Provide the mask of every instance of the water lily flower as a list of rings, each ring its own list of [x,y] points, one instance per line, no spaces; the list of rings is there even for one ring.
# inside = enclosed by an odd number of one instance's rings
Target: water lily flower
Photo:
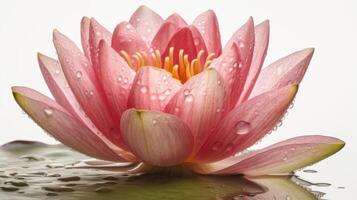
[[[60,142],[82,153],[95,158],[119,163],[128,162],[132,164],[123,168],[117,165],[117,169],[129,172],[141,172],[182,166],[198,173],[227,175],[234,174],[256,175],[288,173],[319,161],[337,152],[344,146],[344,142],[336,138],[317,135],[296,137],[256,151],[239,154],[260,140],[280,122],[293,100],[313,54],[313,48],[304,49],[285,56],[267,67],[261,68],[267,52],[269,37],[269,23],[268,19],[255,26],[252,17],[235,32],[226,45],[222,48],[218,22],[214,12],[209,10],[199,15],[189,26],[179,14],[174,14],[164,19],[144,5],[137,9],[128,22],[120,22],[112,33],[102,26],[93,18],[83,17],[81,24],[81,39],[83,52],[67,37],[57,30],[53,31],[53,41],[59,58],[59,62],[42,54],[38,54],[39,65],[44,78],[55,100],[29,88],[16,86],[12,88],[15,99],[22,109],[42,128]],[[98,168],[105,169],[105,166],[94,164]]]

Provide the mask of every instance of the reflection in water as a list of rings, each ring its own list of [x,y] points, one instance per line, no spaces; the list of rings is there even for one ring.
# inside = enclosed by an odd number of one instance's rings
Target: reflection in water
[[[326,183],[314,184],[296,177],[280,176],[249,177],[245,178],[240,176],[221,177],[190,175],[185,176],[169,175],[135,175],[129,176],[114,172],[101,171],[84,169],[65,169],[64,166],[88,158],[61,145],[50,145],[34,142],[14,142],[0,147],[0,199],[77,199],[89,200],[93,199],[110,200],[116,199],[135,200],[154,200],[161,199],[180,200],[185,199],[198,200],[301,200],[320,199],[325,193],[311,191],[307,188],[313,185],[318,186],[330,186]]]

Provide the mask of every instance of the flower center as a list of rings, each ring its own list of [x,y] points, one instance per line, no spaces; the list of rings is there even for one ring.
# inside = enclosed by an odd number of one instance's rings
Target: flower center
[[[211,64],[214,57],[214,53],[209,54],[206,58],[202,58],[205,52],[202,50],[198,52],[197,57],[189,61],[189,55],[185,54],[184,50],[180,49],[176,58],[178,59],[174,59],[174,47],[170,47],[169,51],[167,56],[163,58],[159,50],[154,50],[149,56],[145,51],[137,52],[130,56],[126,51],[120,51],[120,55],[124,58],[130,67],[136,71],[138,71],[141,67],[146,66],[152,66],[164,69],[172,74],[173,77],[179,80],[183,83],[193,76],[197,74],[206,68]]]

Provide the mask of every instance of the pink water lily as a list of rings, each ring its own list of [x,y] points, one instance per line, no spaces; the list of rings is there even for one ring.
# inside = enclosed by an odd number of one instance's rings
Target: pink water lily
[[[195,172],[205,174],[240,174],[255,175],[288,173],[321,160],[337,152],[344,146],[344,142],[335,138],[317,135],[296,137],[273,145],[261,150],[238,154],[259,141],[279,123],[293,100],[313,54],[313,48],[302,49],[281,59],[262,69],[268,46],[269,36],[269,20],[255,26],[252,17],[236,31],[226,45],[222,49],[218,23],[215,13],[210,10],[199,15],[190,26],[179,14],[174,14],[164,19],[144,5],[137,9],[128,22],[120,22],[112,33],[102,26],[93,18],[83,17],[81,24],[81,39],[83,52],[68,38],[57,30],[53,32],[53,40],[60,62],[38,53],[40,69],[55,100],[29,88],[16,86],[12,88],[15,99],[24,111],[42,128],[60,142],[82,153],[98,159],[116,162],[128,162],[133,164],[124,167],[100,165],[107,162],[92,163],[93,168],[133,172],[145,172],[173,166],[183,166]]]

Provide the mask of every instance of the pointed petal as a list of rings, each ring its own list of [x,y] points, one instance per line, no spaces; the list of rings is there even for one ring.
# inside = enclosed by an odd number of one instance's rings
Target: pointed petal
[[[89,40],[90,48],[90,53],[92,65],[95,71],[98,78],[100,79],[100,73],[99,69],[100,69],[98,62],[99,50],[99,42],[102,40],[109,44],[111,43],[112,34],[104,27],[97,22],[94,18],[90,18]]]
[[[196,160],[203,162],[213,162],[233,155],[245,149],[254,144],[267,134],[279,121],[285,113],[296,94],[297,90],[297,85],[290,85],[283,88],[265,93],[242,104],[231,111],[219,124],[209,137],[205,144],[201,148],[196,158]]]
[[[227,90],[229,93],[229,109],[231,109],[235,106],[241,92],[243,88],[245,81],[244,75],[248,73],[249,68],[247,67],[243,68],[243,62],[240,55],[239,48],[234,42],[230,49],[226,49],[221,56],[214,60],[210,66],[216,69],[220,74],[227,84]]]
[[[246,81],[244,85],[244,88],[242,92],[241,97],[238,103],[240,103],[248,99],[249,96],[254,86],[262,67],[268,49],[269,37],[270,28],[269,27],[269,22],[270,21],[266,20],[255,27],[255,43],[252,62],[249,71]]]
[[[233,157],[214,163],[198,166],[195,167],[195,171],[200,173],[223,174],[241,174],[252,175],[283,174],[289,173],[315,163],[339,151],[345,144],[344,142],[336,138],[331,137],[314,135],[315,136],[303,136],[290,139],[276,144],[258,151],[246,154],[241,156]]]
[[[179,27],[183,27],[187,26],[187,23],[179,14],[175,13],[171,15],[166,19],[166,22],[171,22]]]
[[[46,56],[39,53],[38,58],[39,65],[44,78],[52,94],[57,102],[68,111],[75,117],[83,122],[88,127],[94,132],[100,132],[91,121],[86,116],[69,86],[59,62],[51,58]]]
[[[141,36],[143,40],[147,42],[147,44],[150,44],[157,31],[163,22],[163,19],[156,13],[149,8],[145,6],[140,6],[134,13],[131,17],[129,21],[135,28],[137,31]]]
[[[114,118],[113,110],[109,109],[102,90],[95,76],[95,72],[85,57],[71,40],[56,30],[54,32],[54,42],[62,68],[70,87],[84,111],[101,132],[109,139],[116,144],[120,145],[121,147],[125,147],[120,138],[119,119]]]
[[[218,122],[225,113],[228,100],[228,95],[224,80],[214,68],[209,68],[190,79],[189,79],[171,100],[166,107],[165,112],[171,113],[179,117],[188,124],[195,138],[194,154],[200,146],[204,143],[212,129],[216,126]]]
[[[127,109],[127,105],[128,97],[130,92],[130,88],[134,79],[135,75],[135,71],[131,69],[123,58],[118,55],[116,51],[109,46],[106,42],[102,40],[99,45],[99,64],[101,73],[102,81],[103,88],[109,103],[109,105],[115,112],[116,115],[119,120],[123,112]]]
[[[180,49],[184,49],[184,54],[188,55],[189,60],[192,59],[196,58],[199,51],[202,50],[205,52],[202,58],[206,58],[207,54],[207,50],[203,39],[197,28],[193,26],[188,26],[190,27],[185,27],[176,32],[172,37],[167,46],[165,51],[163,52],[162,57],[164,57],[168,56],[170,47],[175,47],[174,52],[174,60],[177,61],[179,60],[179,53]]]
[[[151,48],[155,50],[159,50],[160,52],[164,52],[168,45],[171,39],[180,28],[179,26],[169,21],[162,24],[162,25],[153,39],[151,44]]]
[[[84,54],[90,62],[90,50],[89,39],[89,35],[90,19],[87,17],[83,17],[81,21],[81,42]]]
[[[241,71],[239,75],[239,79],[240,85],[234,93],[235,93],[240,96],[239,97],[238,101],[240,101],[242,91],[246,82],[248,74],[249,73],[253,55],[254,47],[255,34],[254,27],[254,23],[252,17],[250,17],[248,21],[241,27],[235,32],[227,44],[224,49],[224,51],[229,51],[232,47],[233,44],[236,44],[238,47],[241,63],[240,64]]]
[[[208,53],[213,53],[218,57],[221,53],[222,52],[221,39],[218,22],[216,15],[213,10],[209,10],[205,12],[196,17],[192,24],[198,29],[202,36],[206,45]]]
[[[170,100],[177,92],[181,88],[181,83],[177,80],[171,77],[171,74],[165,70],[154,67],[142,67],[137,74],[133,83],[133,84],[128,101],[128,107],[131,108],[144,109],[151,110],[162,111]]]
[[[140,51],[148,52],[148,47],[145,42],[130,23],[126,22],[121,22],[123,23],[118,24],[114,31],[112,38],[112,48],[113,48],[119,53],[122,51],[124,51],[130,56],[136,53],[137,52],[142,52]]]
[[[101,159],[115,161],[125,162],[129,160],[136,160],[135,157],[121,150],[106,140],[103,136],[95,134],[87,127],[75,118],[66,110],[54,101],[32,89],[23,87],[13,87],[12,90],[15,99],[20,106],[38,125],[55,138],[64,144],[76,150],[89,156]]]
[[[123,114],[121,125],[121,129],[123,133],[123,137],[132,150],[134,154],[141,158],[146,163],[156,166],[173,166],[184,162],[191,152],[193,144],[193,138],[189,128],[182,120],[172,115],[159,112],[130,109]]]
[[[251,98],[269,90],[278,88],[283,87],[289,84],[296,83],[300,83],[306,71],[312,57],[314,50],[313,48],[307,48],[309,49],[304,49],[296,52],[278,60],[270,65],[262,69],[257,81],[251,94],[250,93],[250,98]]]

